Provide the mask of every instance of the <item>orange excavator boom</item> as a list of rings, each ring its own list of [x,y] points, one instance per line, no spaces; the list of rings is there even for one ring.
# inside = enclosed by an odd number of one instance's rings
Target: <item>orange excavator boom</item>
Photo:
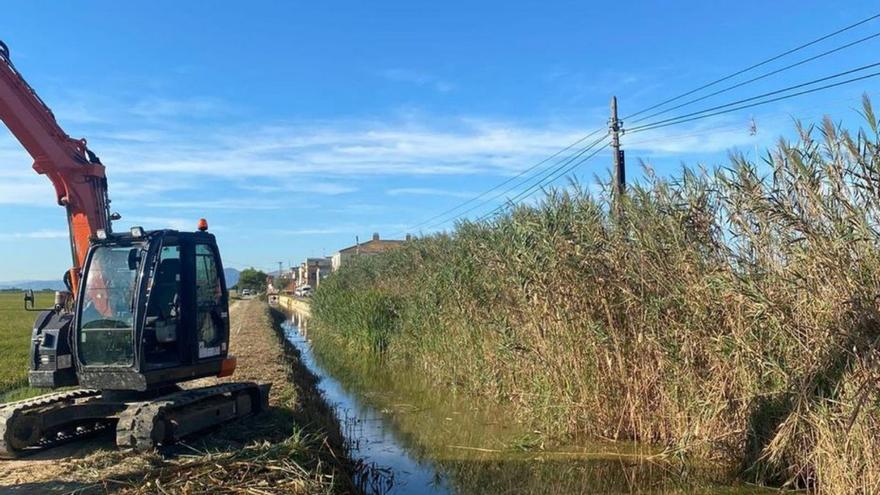
[[[57,203],[66,208],[70,235],[73,264],[66,278],[72,293],[76,295],[90,239],[100,230],[111,233],[111,220],[117,218],[110,215],[105,169],[97,156],[88,149],[85,139],[71,139],[58,124],[53,113],[13,66],[7,46],[0,41],[0,118],[33,159],[33,168],[38,174],[46,175],[54,186]]]

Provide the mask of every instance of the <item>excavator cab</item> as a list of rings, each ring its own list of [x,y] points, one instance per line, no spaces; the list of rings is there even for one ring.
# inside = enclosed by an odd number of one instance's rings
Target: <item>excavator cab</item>
[[[0,405],[0,457],[12,457],[109,428],[115,427],[117,446],[144,449],[169,444],[186,435],[267,409],[269,385],[250,382],[225,383],[196,387],[175,387],[177,383],[203,377],[232,375],[236,360],[228,355],[229,335],[228,293],[216,241],[202,218],[196,233],[165,230],[147,232],[138,226],[123,234],[112,233],[112,222],[121,218],[111,211],[105,166],[83,139],[73,139],[60,127],[51,110],[15,68],[7,46],[0,42],[0,118],[34,160],[32,168],[53,183],[56,203],[65,208],[70,233],[72,265],[63,278],[69,290],[58,292],[52,309],[36,310],[32,293],[26,296],[25,309],[40,311],[31,332],[29,382],[32,387],[60,388],[79,385],[86,388],[60,391],[25,400]]]
[[[146,391],[201,377],[229,375],[234,367],[234,359],[228,356],[229,330],[228,292],[224,280],[222,264],[214,235],[206,232],[181,232],[169,230],[146,232],[136,226],[129,234],[105,235],[93,241],[86,259],[76,307],[68,314],[64,311],[51,311],[39,320],[33,336],[31,386],[54,387],[73,384],[104,390]],[[59,347],[70,354],[58,353]]]
[[[117,446],[142,450],[172,443],[185,436],[268,408],[269,385],[250,382],[220,383],[211,386],[180,388],[177,383],[204,377],[232,375],[236,359],[228,355],[229,329],[228,293],[216,240],[205,228],[196,233],[165,230],[146,232],[137,227],[124,234],[98,234],[88,248],[75,305],[64,294],[56,298],[55,308],[41,312],[33,330],[29,379],[31,386],[54,388],[75,385],[85,387],[0,406],[0,457],[12,457],[109,428],[115,428]],[[33,296],[25,305],[33,307]]]

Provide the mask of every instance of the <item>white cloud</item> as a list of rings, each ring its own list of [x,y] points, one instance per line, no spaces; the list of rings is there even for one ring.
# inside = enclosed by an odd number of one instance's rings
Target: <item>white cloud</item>
[[[39,177],[32,172],[33,177],[19,178],[4,178],[0,184],[0,204],[5,204],[44,207],[57,207],[55,192],[49,181],[43,177]]]
[[[420,175],[479,174],[510,175],[582,136],[582,130],[531,128],[514,124],[470,119],[461,119],[444,129],[406,123],[390,124],[336,122],[328,124],[290,125],[246,130],[232,129],[184,135],[144,146],[133,143],[102,143],[101,153],[110,175],[174,173],[176,177],[186,179],[187,175],[226,179],[285,178],[299,187],[305,177],[338,177],[390,175],[409,176]],[[329,194],[349,192],[350,186],[322,185],[314,192]]]
[[[121,224],[128,226],[141,226],[150,230],[167,228],[170,229],[184,231],[195,231],[198,222],[198,218],[191,218],[187,219],[183,218],[164,217],[156,216],[133,216],[124,218],[118,222],[114,222],[114,226]],[[120,230],[117,226],[114,230]]]
[[[188,117],[210,115],[224,112],[224,108],[228,108],[215,100],[204,98],[178,99],[160,98],[156,97],[139,101],[128,109],[129,112],[136,116],[148,119],[155,119],[184,116]]]
[[[441,93],[446,93],[456,89],[456,85],[448,81],[433,75],[426,72],[402,68],[394,68],[384,70],[379,72],[380,76],[390,81],[395,82],[413,84],[418,86],[429,87]]]
[[[147,202],[141,205],[142,206],[153,208],[178,209],[201,210],[210,209],[251,210],[272,210],[291,207],[288,205],[284,205],[277,202],[244,198],[236,200],[229,199],[219,200],[193,201],[185,201],[167,200],[151,202]]]
[[[8,240],[15,239],[51,239],[66,238],[70,235],[67,230],[36,230],[38,231],[24,232],[0,233],[0,239]]]
[[[292,229],[288,230],[286,229],[274,230],[272,233],[284,235],[326,235],[353,232],[348,228],[335,227],[333,228],[321,228],[299,229]]]
[[[388,189],[386,193],[393,196],[404,195],[418,195],[443,196],[465,198],[470,198],[476,196],[478,193],[460,191],[456,191],[433,188],[396,188],[392,189]]]
[[[315,180],[306,179],[295,183],[264,184],[260,185],[245,184],[241,188],[246,190],[264,193],[300,193],[326,195],[339,195],[358,191],[358,188],[337,183],[323,182]]]
[[[787,116],[757,119],[759,126],[758,135],[752,135],[749,128],[750,118],[740,116],[709,119],[681,127],[675,126],[663,127],[623,136],[621,142],[625,149],[651,154],[678,155],[713,153],[739,148],[749,149],[757,145],[763,148],[771,145],[790,125],[791,118]]]
[[[445,118],[413,113],[382,121],[349,119],[245,125],[241,124],[182,126],[173,119],[152,119],[146,116],[219,111],[220,104],[210,99],[168,100],[149,98],[127,109],[122,105],[100,107],[114,109],[95,113],[116,117],[141,113],[143,118],[123,119],[111,128],[100,125],[77,126],[76,134],[90,136],[90,145],[106,163],[111,197],[126,209],[148,207],[196,210],[211,209],[268,210],[300,206],[293,195],[286,197],[283,192],[337,196],[358,191],[362,182],[385,176],[400,177],[493,175],[507,178],[569,145],[592,129],[550,123],[533,123],[469,117]],[[739,114],[623,136],[623,145],[633,155],[682,155],[723,152],[731,148],[769,145],[784,131],[792,129],[787,114],[776,120],[758,117],[760,130],[758,138],[748,135],[748,117]],[[30,167],[31,160],[10,135],[0,136],[0,204],[54,206],[54,195],[48,180],[35,174]],[[387,190],[390,195],[438,195],[466,197],[468,192],[414,187]],[[429,75],[393,70],[385,76],[416,82],[430,80]],[[195,192],[224,190],[223,197],[198,201]]]
[[[363,225],[347,224],[338,226],[295,229],[277,229],[269,231],[269,233],[280,235],[303,236],[333,235],[344,234],[356,235],[383,231],[387,232],[396,231],[407,227],[401,224],[383,224]]]

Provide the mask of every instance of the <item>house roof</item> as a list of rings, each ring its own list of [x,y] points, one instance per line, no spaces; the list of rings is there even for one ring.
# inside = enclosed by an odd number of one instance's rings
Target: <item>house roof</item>
[[[386,250],[398,247],[406,241],[400,240],[376,240],[372,240],[341,249],[340,248],[339,253],[346,254],[352,254],[358,252],[362,254],[372,254],[386,251]]]

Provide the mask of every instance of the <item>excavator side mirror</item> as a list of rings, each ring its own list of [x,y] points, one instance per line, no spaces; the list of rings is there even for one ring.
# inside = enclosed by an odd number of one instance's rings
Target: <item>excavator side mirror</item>
[[[29,289],[24,293],[24,305],[26,310],[31,311],[34,309],[35,299],[33,290]]]

